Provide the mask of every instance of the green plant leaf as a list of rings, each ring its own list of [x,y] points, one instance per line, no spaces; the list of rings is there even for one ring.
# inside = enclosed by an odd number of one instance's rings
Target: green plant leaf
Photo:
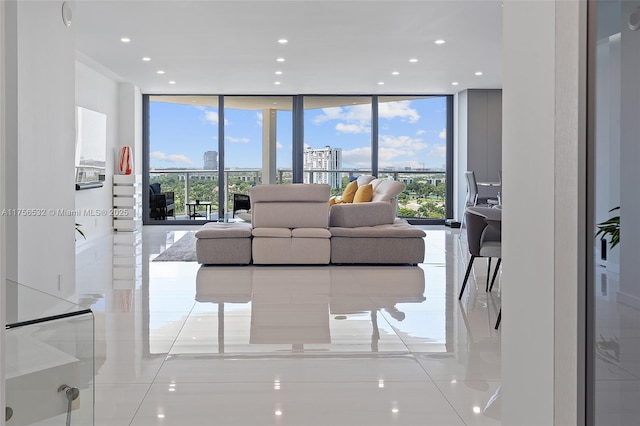
[[[610,249],[612,249],[619,244],[620,240],[620,216],[615,216],[603,222],[597,224],[598,230],[593,238],[600,236],[603,238],[610,236]],[[617,206],[608,211],[611,212],[621,209]]]

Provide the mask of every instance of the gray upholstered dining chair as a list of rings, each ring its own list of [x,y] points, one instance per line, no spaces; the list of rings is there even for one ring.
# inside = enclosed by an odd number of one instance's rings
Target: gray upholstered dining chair
[[[470,275],[473,265],[475,259],[479,257],[488,258],[488,263],[486,291],[491,290],[495,281],[501,261],[501,231],[493,226],[489,226],[485,219],[489,218],[495,220],[501,218],[501,209],[496,209],[488,207],[477,207],[466,207],[465,214],[467,225],[467,234],[468,246],[471,257],[470,257],[464,279],[459,294],[459,300],[461,299]],[[491,287],[489,287],[489,278],[491,270],[491,258],[498,258],[491,282]]]

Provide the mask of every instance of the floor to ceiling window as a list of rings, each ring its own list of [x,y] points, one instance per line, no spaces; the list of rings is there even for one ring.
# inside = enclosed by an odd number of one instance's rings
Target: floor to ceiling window
[[[174,220],[180,218],[205,219],[207,215],[211,216],[218,211],[218,139],[219,127],[218,96],[148,96],[148,111],[147,136],[148,154],[147,158],[149,195],[146,219],[153,221]]]
[[[251,185],[300,181],[307,183],[328,183],[334,195],[341,194],[346,184],[357,175],[371,174],[404,182],[407,189],[399,196],[398,215],[405,218],[443,220],[446,216],[448,193],[448,157],[451,153],[451,96],[201,96],[170,96],[150,95],[145,97],[145,165],[147,172],[145,184],[149,186],[145,223],[165,223],[177,220],[190,221],[215,220],[234,213],[234,196],[248,193]],[[295,166],[294,152],[302,153],[299,166]],[[301,124],[302,132],[296,133],[294,126],[296,122]]]
[[[291,132],[292,124],[291,120],[292,98],[288,96],[224,96],[224,162],[225,178],[224,187],[226,204],[223,210],[227,212],[233,211],[233,194],[248,194],[251,186],[263,183],[276,184],[286,179],[290,180],[290,170],[284,170],[286,164],[291,168],[291,149],[292,145]],[[276,168],[280,158],[281,169]]]
[[[640,1],[594,1],[590,10],[590,52],[593,58],[589,72],[592,91],[590,95],[590,146],[589,159],[590,230],[592,246],[592,256],[588,272],[588,316],[587,425],[636,425],[640,416],[640,289],[637,266],[640,249],[640,228],[633,223],[640,214],[640,200],[638,193],[640,146],[638,139],[640,132],[640,78],[637,70],[640,59]]]
[[[351,176],[359,174],[371,174],[372,166],[372,131],[371,127],[372,117],[371,97],[363,96],[304,96],[304,183],[325,183],[331,186],[332,194],[339,195],[348,182]]]
[[[447,98],[443,96],[415,97],[398,96],[386,97],[380,96],[378,110],[379,122],[378,177],[391,177],[404,182],[407,186],[399,201],[399,216],[406,217],[445,219],[447,143]]]

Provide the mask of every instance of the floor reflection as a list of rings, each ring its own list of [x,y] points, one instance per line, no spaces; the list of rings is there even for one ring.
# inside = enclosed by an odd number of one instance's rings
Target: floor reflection
[[[500,331],[493,328],[499,305],[499,286],[490,294],[484,293],[485,269],[482,264],[475,270],[462,302],[456,298],[467,260],[465,238],[459,239],[456,231],[440,227],[427,227],[425,262],[415,266],[226,266],[204,267],[192,262],[153,262],[154,258],[187,231],[178,227],[144,227],[140,254],[135,249],[130,263],[107,243],[77,255],[79,298],[91,306],[96,316],[96,419],[96,425],[162,425],[209,424],[213,408],[223,425],[303,424],[301,419],[315,419],[317,424],[347,425],[360,424],[422,424],[426,417],[434,424],[500,425]],[[340,403],[344,400],[354,401],[358,410]],[[197,396],[215,395],[214,401]],[[141,260],[141,269],[131,268]],[[115,275],[124,278],[114,284]]]
[[[218,353],[224,353],[225,334],[226,330],[225,317],[229,304],[244,304],[244,307],[233,307],[233,312],[246,311],[250,317],[249,345],[287,345],[294,354],[327,347],[326,344],[337,343],[346,336],[363,337],[362,326],[354,327],[354,322],[369,322],[370,352],[377,352],[381,350],[380,344],[381,336],[395,336],[383,318],[379,318],[385,324],[378,324],[379,311],[383,311],[396,321],[404,321],[407,314],[399,309],[398,304],[419,303],[424,301],[424,271],[417,266],[381,267],[342,267],[338,266],[312,267],[215,267],[201,266],[197,273],[195,298],[198,302],[215,304],[217,309],[217,329]]]

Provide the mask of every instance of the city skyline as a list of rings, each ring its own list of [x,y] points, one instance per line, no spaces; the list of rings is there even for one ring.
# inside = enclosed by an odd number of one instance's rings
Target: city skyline
[[[446,97],[442,96],[379,103],[379,168],[403,170],[444,169],[446,152]],[[199,169],[202,165],[203,154],[208,151],[218,151],[218,112],[216,108],[150,101],[150,165],[152,169]],[[304,110],[305,147],[321,149],[326,146],[342,148],[343,168],[365,170],[371,167],[371,104],[362,104],[337,107]],[[262,168],[262,111],[225,108],[225,169]],[[277,143],[276,168],[291,168],[292,146],[292,111],[277,111],[276,139]]]

